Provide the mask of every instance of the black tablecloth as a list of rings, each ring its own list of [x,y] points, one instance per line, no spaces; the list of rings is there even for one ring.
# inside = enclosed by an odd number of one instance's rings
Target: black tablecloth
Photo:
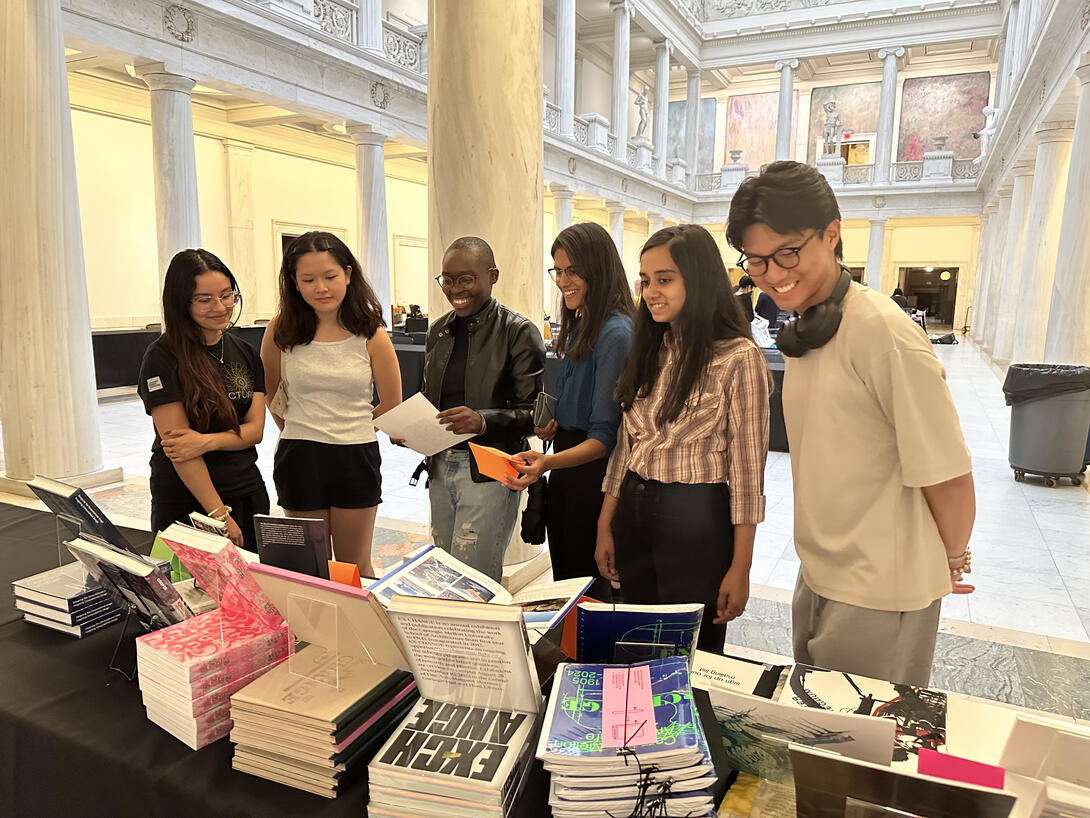
[[[0,504],[0,579],[5,587],[0,617],[0,811],[1,816],[155,817],[292,816],[365,816],[366,784],[361,780],[350,786],[334,801],[230,769],[233,746],[226,738],[195,752],[146,719],[137,684],[108,669],[122,626],[118,624],[81,640],[18,620],[8,589],[11,581],[56,565],[56,524],[53,515]],[[519,816],[547,815],[547,777],[538,764],[520,804]],[[136,548],[150,549],[150,533],[122,530]],[[133,664],[131,629],[121,663]]]

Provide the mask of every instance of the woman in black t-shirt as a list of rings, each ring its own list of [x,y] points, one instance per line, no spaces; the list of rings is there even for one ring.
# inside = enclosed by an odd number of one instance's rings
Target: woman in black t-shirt
[[[225,522],[229,538],[238,546],[256,550],[252,515],[269,512],[269,498],[256,463],[256,444],[262,440],[265,415],[263,370],[257,350],[226,332],[241,298],[234,276],[218,257],[203,249],[178,252],[168,267],[163,290],[164,334],[147,348],[141,367],[137,388],[156,430],[151,459],[152,529],[157,532],[197,511]]]

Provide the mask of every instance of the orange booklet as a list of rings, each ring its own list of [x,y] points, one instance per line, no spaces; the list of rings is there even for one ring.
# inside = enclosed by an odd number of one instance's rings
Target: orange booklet
[[[520,476],[520,472],[513,465],[518,459],[496,448],[478,445],[469,441],[469,446],[477,465],[479,472],[486,476],[502,482],[505,476],[516,478]]]
[[[358,565],[329,560],[328,564],[330,579],[331,581],[350,586],[361,588],[361,580]]]

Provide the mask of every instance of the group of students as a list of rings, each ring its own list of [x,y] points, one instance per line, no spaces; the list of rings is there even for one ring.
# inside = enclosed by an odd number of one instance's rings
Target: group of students
[[[459,238],[446,250],[437,280],[453,309],[430,323],[421,388],[447,429],[517,455],[518,476],[499,482],[480,474],[465,442],[427,459],[433,543],[497,580],[517,521],[520,493],[547,474],[545,514],[554,579],[598,574],[602,594],[618,586],[626,603],[704,603],[700,647],[721,651],[727,622],[745,611],[757,524],[765,518],[764,480],[772,379],[712,235],[696,224],[664,228],[649,238],[640,253],[640,300],[634,307],[616,245],[601,226],[585,222],[563,229],[551,245],[552,275],[562,296],[554,419],[535,427],[532,408],[544,382],[545,348],[538,327],[491,297],[500,273],[491,249],[480,237]],[[779,161],[742,185],[732,200],[727,240],[742,253],[737,263],[778,307],[800,316],[780,330],[778,345],[787,357],[783,396],[794,487],[795,546],[801,562],[793,606],[795,659],[901,682],[927,683],[942,595],[972,591],[963,581],[974,512],[970,462],[941,368],[925,338],[894,304],[856,283],[841,269],[840,210],[825,179],[805,165]],[[164,335],[147,349],[138,388],[157,431],[151,458],[152,526],[158,530],[196,510],[224,520],[234,542],[253,548],[253,515],[270,509],[253,446],[262,438],[266,402],[281,432],[273,473],[279,503],[289,515],[326,518],[336,555],[373,577],[370,550],[382,479],[373,419],[401,401],[401,377],[379,304],[351,251],[332,234],[315,232],[296,238],[286,250],[279,278],[279,310],[266,330],[260,355],[227,333],[242,296],[228,267],[204,249],[179,252],[168,269],[163,297]],[[530,447],[531,433],[543,442],[544,452]]]

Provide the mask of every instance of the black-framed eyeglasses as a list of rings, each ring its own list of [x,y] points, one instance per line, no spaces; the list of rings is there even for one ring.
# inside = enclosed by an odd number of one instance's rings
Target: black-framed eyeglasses
[[[574,266],[570,266],[566,268],[551,267],[546,270],[554,282],[559,283],[559,279],[562,274],[570,278],[574,277],[581,279],[583,278],[578,268]]]
[[[463,288],[468,288],[473,286],[478,279],[478,275],[468,275],[452,276],[444,274],[440,274],[433,279],[444,289],[449,289],[457,285]]]
[[[741,254],[736,264],[752,277],[759,277],[765,275],[768,271],[769,262],[774,261],[780,268],[785,270],[794,268],[799,264],[801,251],[812,239],[824,231],[815,231],[798,246],[782,248],[769,255]]]
[[[192,297],[191,301],[192,305],[202,310],[208,310],[212,308],[217,301],[225,307],[229,308],[233,308],[237,302],[241,300],[241,293],[237,291],[231,291],[217,296],[206,294],[197,295]]]

